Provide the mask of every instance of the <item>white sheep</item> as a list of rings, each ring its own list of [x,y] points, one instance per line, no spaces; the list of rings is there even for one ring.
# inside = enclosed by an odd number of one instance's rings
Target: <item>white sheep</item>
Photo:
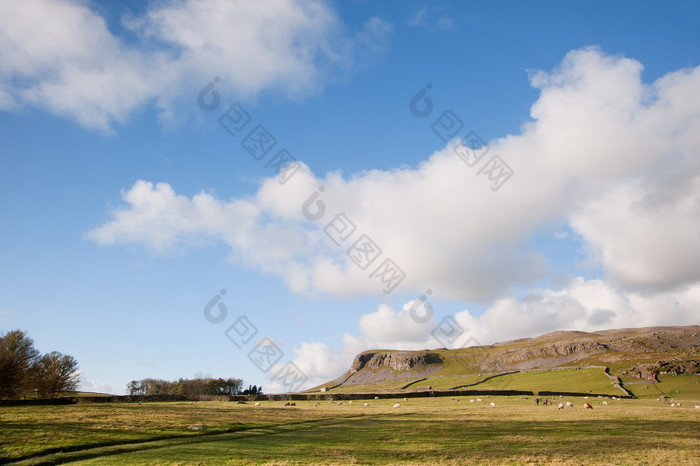
[[[374,399],[377,400],[380,398],[377,396],[375,396]]]
[[[353,403],[352,399],[350,402],[349,400],[349,404],[352,404]]]
[[[563,403],[559,403],[558,408],[558,409],[562,410],[560,409],[564,409],[564,405]]]
[[[480,399],[475,400],[478,402],[482,402],[484,400]]]
[[[569,407],[573,407],[573,403],[569,402],[566,402],[566,406]]]
[[[491,402],[490,405],[491,407],[495,407],[497,405],[493,402]]]
[[[603,401],[602,404],[607,406],[609,404],[605,401]]]
[[[365,402],[364,405],[366,407],[370,406],[369,405],[369,403]]]
[[[395,408],[400,408],[401,405],[398,403],[397,403],[392,407]]]
[[[472,399],[471,398],[470,403],[474,403],[474,401],[476,400]]]
[[[407,401],[407,398],[405,397],[404,396],[403,401]]]
[[[700,409],[700,405],[695,405],[695,407],[694,405],[695,409]]]
[[[339,405],[340,405],[344,404],[341,402],[336,403]]]

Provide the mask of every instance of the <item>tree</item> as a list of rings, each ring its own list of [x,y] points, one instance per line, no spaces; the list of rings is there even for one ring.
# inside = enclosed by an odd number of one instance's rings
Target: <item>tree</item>
[[[24,332],[20,330],[14,330],[5,334],[0,337],[0,397],[17,398],[24,396],[32,389],[31,384],[33,377],[34,366],[39,358],[39,351],[35,349],[33,340]]]
[[[35,377],[35,384],[40,398],[54,398],[63,393],[76,391],[79,383],[79,379],[77,371],[78,367],[78,362],[71,356],[54,351],[41,357],[37,363]]]

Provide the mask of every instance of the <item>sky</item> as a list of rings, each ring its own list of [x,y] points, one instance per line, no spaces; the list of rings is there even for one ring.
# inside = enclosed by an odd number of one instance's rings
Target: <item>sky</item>
[[[438,1],[206,0],[103,2],[83,0],[0,0],[0,330],[25,329],[41,352],[60,351],[78,359],[82,390],[121,394],[130,380],[147,378],[237,377],[270,393],[306,389],[344,374],[358,352],[370,349],[418,349],[483,345],[550,332],[700,323],[700,4],[692,1]]]

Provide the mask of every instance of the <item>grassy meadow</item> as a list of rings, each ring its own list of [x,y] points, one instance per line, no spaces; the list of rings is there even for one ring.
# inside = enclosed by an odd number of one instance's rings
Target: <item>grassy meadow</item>
[[[575,464],[700,464],[700,409],[693,408],[699,401],[684,401],[680,407],[671,407],[668,401],[658,401],[654,398],[616,401],[603,398],[589,398],[594,410],[583,409],[583,398],[556,398],[556,403],[570,401],[575,405],[559,411],[556,406],[536,406],[533,398],[489,396],[480,398],[465,397],[440,397],[343,401],[296,401],[296,406],[284,406],[284,401],[264,401],[258,406],[228,402],[196,402],[95,404],[85,403],[61,406],[0,407],[0,444],[2,461],[16,461],[20,464],[41,464],[76,461],[86,464],[303,464],[312,463],[335,464],[516,464],[539,463]],[[202,425],[203,431],[188,431],[189,425]]]

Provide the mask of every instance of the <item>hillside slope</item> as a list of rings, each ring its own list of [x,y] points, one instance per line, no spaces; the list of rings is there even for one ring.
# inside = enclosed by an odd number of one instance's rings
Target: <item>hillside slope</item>
[[[659,376],[693,375],[700,374],[700,326],[684,326],[609,330],[594,332],[563,331],[550,333],[534,338],[526,338],[483,346],[450,350],[442,349],[414,351],[372,350],[358,354],[347,372],[336,379],[307,391],[312,392],[326,391],[345,392],[480,388],[497,389],[542,389],[542,385],[577,391],[598,389],[597,393],[628,394],[625,387],[643,383],[644,389],[659,382]],[[553,373],[548,376],[526,376],[523,374],[543,374],[548,371]],[[570,373],[585,367],[585,373]],[[528,388],[528,384],[541,386]]]

